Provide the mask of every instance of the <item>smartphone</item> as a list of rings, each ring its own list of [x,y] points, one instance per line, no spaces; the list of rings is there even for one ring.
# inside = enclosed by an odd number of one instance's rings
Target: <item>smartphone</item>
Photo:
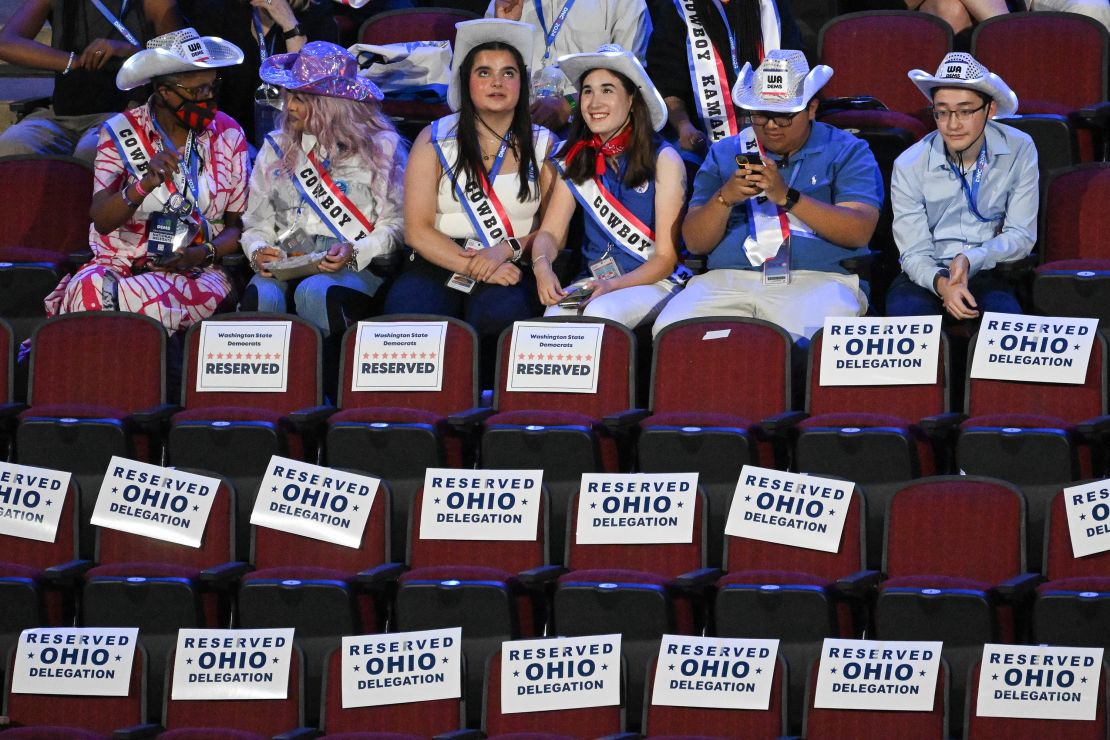
[[[758,154],[736,154],[735,160],[738,167],[743,168],[753,165],[762,166],[763,162]]]
[[[591,287],[582,286],[569,294],[560,301],[557,305],[563,308],[578,308],[593,294],[594,289]]]

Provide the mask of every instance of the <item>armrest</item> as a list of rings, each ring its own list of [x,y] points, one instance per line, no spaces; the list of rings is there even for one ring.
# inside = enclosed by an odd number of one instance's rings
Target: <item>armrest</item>
[[[401,250],[395,250],[388,253],[375,255],[370,261],[368,265],[369,271],[378,276],[384,278],[389,278],[394,277],[400,273],[403,257]]]
[[[12,402],[8,403],[0,404],[0,422],[16,417],[24,410],[28,408],[26,404],[19,402]]]
[[[1013,603],[1031,597],[1035,589],[1044,579],[1039,573],[1023,573],[999,584],[991,589],[992,593],[1003,601]]]
[[[704,273],[707,269],[708,257],[705,255],[695,255],[684,251],[680,258],[682,264],[696,274]]]
[[[118,729],[113,732],[113,738],[117,740],[142,740],[146,738],[153,738],[164,731],[164,728],[159,724],[146,723]]]
[[[611,434],[618,435],[625,434],[638,425],[640,421],[650,416],[651,412],[647,409],[642,409],[632,408],[604,417],[601,421]]]
[[[302,433],[314,431],[324,423],[327,419],[337,411],[336,407],[329,405],[323,405],[314,407],[302,409],[291,412],[287,415],[288,420],[294,425],[298,432]]]
[[[385,563],[355,574],[354,581],[358,586],[367,590],[380,590],[396,582],[400,575],[405,571],[406,567],[403,563]]]
[[[93,256],[91,250],[85,249],[81,249],[70,253],[67,257],[67,263],[75,269],[80,267],[89,262]]]
[[[131,418],[135,425],[144,431],[151,432],[159,432],[167,425],[171,417],[182,408],[177,404],[167,403],[132,413]]]
[[[767,434],[772,437],[784,437],[791,431],[803,420],[809,415],[804,412],[798,411],[786,411],[761,420],[760,425]]]
[[[199,578],[201,582],[210,587],[219,590],[226,589],[238,581],[241,577],[252,569],[250,563],[239,561],[231,561],[201,571]]]
[[[307,740],[324,735],[318,728],[312,727],[300,727],[274,736],[273,740]]]
[[[723,569],[712,567],[708,567],[682,574],[675,578],[674,581],[677,587],[684,591],[692,593],[701,592],[721,578],[724,573]]]
[[[470,729],[461,729],[439,734],[433,736],[433,740],[481,740],[486,736],[480,730]]]
[[[537,588],[555,580],[568,570],[562,566],[554,565],[546,565],[519,572],[517,577],[527,588]]]
[[[1077,423],[1074,427],[1074,432],[1085,441],[1097,441],[1106,436],[1110,429],[1110,416],[1101,416],[1085,420]]]
[[[598,738],[598,740],[638,740],[642,737],[639,733],[631,732],[621,732]]]
[[[937,438],[945,436],[949,434],[963,421],[967,418],[965,414],[954,412],[949,412],[922,418],[918,424],[926,433],[930,437]]]
[[[995,269],[998,274],[1008,279],[1012,279],[1021,275],[1020,274],[1034,270],[1037,266],[1038,262],[1038,258],[1032,254],[1016,260],[1000,262],[996,263]]]
[[[839,264],[851,273],[856,274],[866,271],[877,261],[880,256],[879,251],[868,249],[857,249],[852,252],[851,256],[839,260]]]
[[[232,270],[238,270],[248,263],[248,258],[243,252],[238,250],[220,258],[218,263],[226,268]]]
[[[92,560],[77,559],[68,562],[49,567],[42,572],[42,579],[52,586],[60,588],[74,587],[95,564]]]
[[[837,592],[845,596],[860,598],[864,598],[874,591],[881,579],[881,572],[877,570],[863,570],[840,579],[835,582],[834,587]]]
[[[1104,101],[1084,108],[1076,112],[1075,116],[1084,126],[1088,127],[1107,128],[1110,124],[1110,101]]]
[[[473,431],[487,419],[495,413],[494,409],[487,407],[476,407],[464,411],[449,415],[446,420],[447,424],[454,430],[460,433],[469,433]]]

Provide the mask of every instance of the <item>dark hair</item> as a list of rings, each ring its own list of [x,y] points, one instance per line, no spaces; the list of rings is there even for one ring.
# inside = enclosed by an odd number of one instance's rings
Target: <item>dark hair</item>
[[[930,99],[935,101],[935,95],[936,91],[943,89],[965,90],[976,94],[980,99],[984,105],[988,105],[993,101],[993,97],[981,91],[962,86],[950,86],[940,85],[930,89]]]
[[[627,157],[621,181],[625,186],[635,188],[655,178],[656,151],[660,142],[653,128],[650,114],[643,96],[635,85],[623,74],[607,68],[596,68],[585,71],[577,83],[580,91],[586,77],[597,69],[605,69],[613,74],[621,83],[626,92],[633,98],[630,115],[632,131],[627,151]],[[594,177],[596,150],[586,146],[565,167],[566,178],[578,184]],[[590,139],[593,135],[585,122],[585,113],[574,118],[563,152],[568,151],[577,142]]]
[[[538,180],[539,170],[535,157],[528,91],[529,81],[528,71],[522,56],[515,47],[500,41],[482,43],[470,50],[461,64],[459,82],[460,107],[456,135],[458,150],[456,160],[451,166],[452,187],[457,188],[459,178],[464,172],[470,182],[477,182],[479,172],[485,172],[477,130],[477,115],[470,95],[469,82],[476,55],[482,51],[508,51],[512,56],[520,73],[521,89],[508,133],[511,147],[518,162],[518,200],[523,202],[531,198],[533,193],[530,183],[530,175]]]

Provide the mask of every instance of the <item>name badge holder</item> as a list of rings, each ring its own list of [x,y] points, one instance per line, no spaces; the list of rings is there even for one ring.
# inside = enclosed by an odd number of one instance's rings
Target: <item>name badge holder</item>
[[[449,288],[459,291],[466,294],[470,294],[477,283],[477,281],[470,277],[461,273],[453,273],[444,284]],[[467,238],[465,245],[465,250],[470,251],[477,251],[485,248],[485,246],[479,239]]]
[[[764,285],[789,285],[791,280],[790,254],[791,256],[790,237],[788,236],[783,241],[774,257],[765,261],[762,266],[762,281]]]
[[[188,197],[190,180],[189,167],[196,164],[193,160],[195,142],[193,132],[189,133],[181,165],[182,171],[182,185],[179,189],[170,177],[165,181],[170,193],[161,212],[152,213],[147,222],[147,253],[156,260],[164,259],[194,243],[203,226],[193,201]],[[199,184],[194,187],[199,195]],[[194,181],[197,176],[194,171],[193,175]]]
[[[609,244],[607,249],[603,256],[589,265],[589,269],[594,278],[600,280],[607,280],[619,277],[622,273],[621,269],[612,255],[614,244]]]

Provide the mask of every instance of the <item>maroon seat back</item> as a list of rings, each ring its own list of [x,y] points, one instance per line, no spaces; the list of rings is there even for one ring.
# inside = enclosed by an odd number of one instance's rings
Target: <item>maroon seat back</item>
[[[90,163],[75,158],[43,155],[20,155],[0,158],[0,222],[5,226],[0,232],[0,249],[7,247],[22,247],[56,252],[61,255],[88,248],[90,224],[89,213],[93,192],[93,172]]]
[[[973,665],[965,736],[965,740],[994,740],[999,737],[1008,740],[1043,740],[1047,738],[1057,738],[1071,740],[1105,740],[1108,734],[1107,711],[1107,670],[1104,662],[1100,675],[1095,721],[995,717],[977,716],[977,704],[979,685],[980,662]]]
[[[1110,203],[1110,163],[1101,162],[1084,164],[1053,172],[1045,178],[1045,204],[1041,211],[1042,221],[1041,243],[1045,262],[1074,259],[1110,259],[1110,209],[1106,208],[1106,203]]]
[[[1095,553],[1078,558],[1074,556],[1066,509],[1066,493],[1061,491],[1052,499],[1047,528],[1047,539],[1045,545],[1045,576],[1050,581],[1061,579],[1078,577],[1099,578],[1110,578],[1110,551]]]
[[[478,18],[476,14],[466,10],[449,8],[411,8],[377,13],[362,24],[358,37],[359,43],[377,45],[415,41],[440,40],[448,40],[454,46],[456,31],[455,23]]]
[[[48,542],[23,538],[0,534],[0,562],[14,563],[42,570],[55,565],[71,561],[78,556],[77,545],[78,519],[76,513],[79,494],[76,483],[72,479],[64,495],[64,502],[59,502],[57,494],[43,493],[41,506],[45,506],[45,501],[50,500],[53,507],[61,504],[62,508],[54,542]]]

